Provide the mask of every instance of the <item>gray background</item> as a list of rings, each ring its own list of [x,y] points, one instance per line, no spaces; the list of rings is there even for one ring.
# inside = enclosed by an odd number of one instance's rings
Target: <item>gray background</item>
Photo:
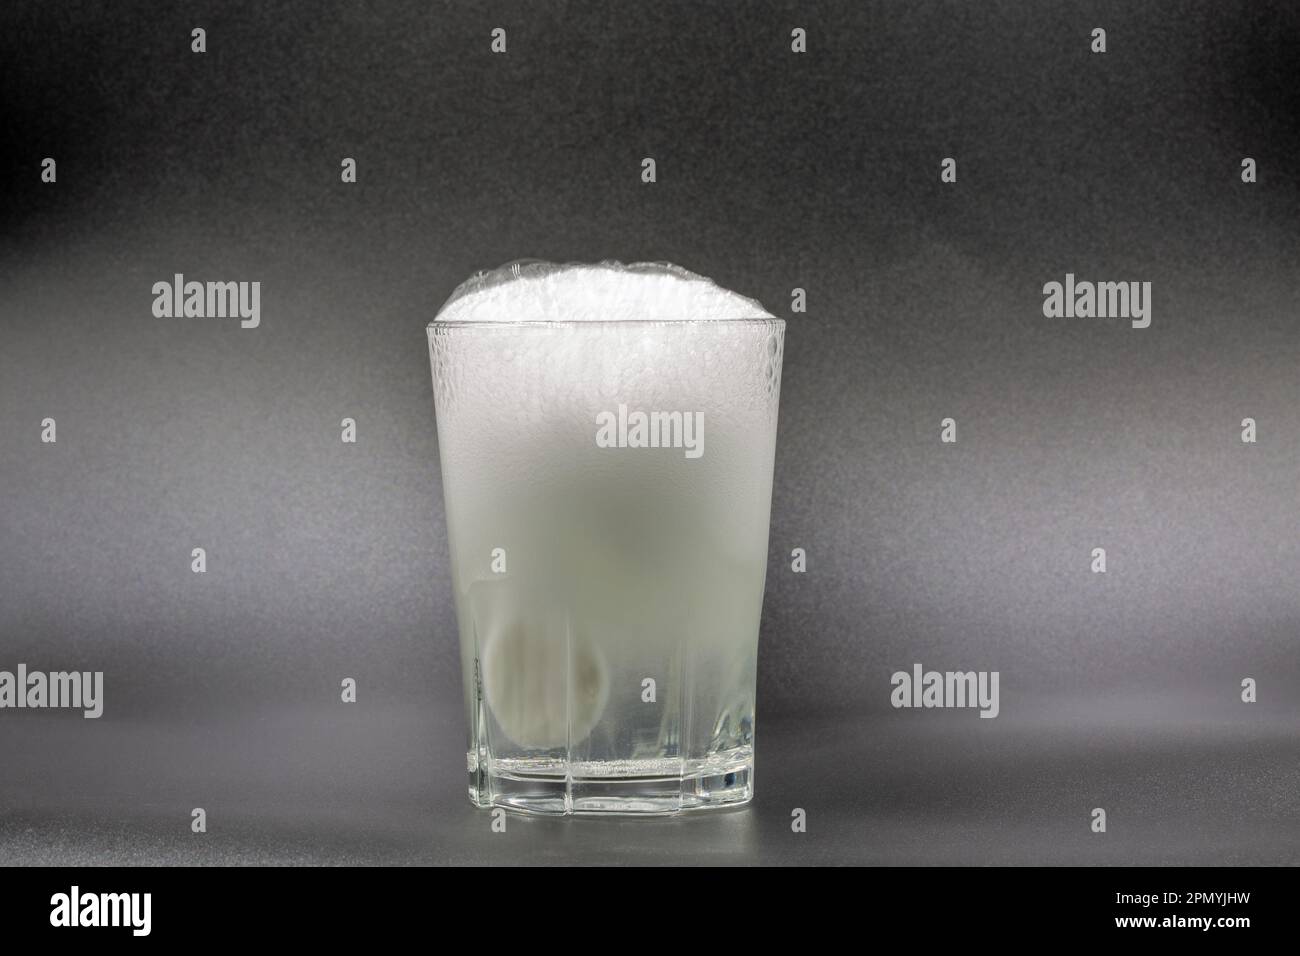
[[[1300,9],[1288,3],[695,4],[421,3],[6,3],[0,11],[0,668],[104,670],[107,711],[98,722],[55,712],[0,711],[0,862],[471,862],[1300,863],[1300,235]],[[519,820],[498,836],[464,799],[464,734],[424,323],[471,271],[526,257],[676,261],[760,300],[789,320],[760,664],[758,798],[743,811],[663,821]],[[919,661],[929,668],[999,670],[1002,714],[891,710],[889,674]],[[1041,286],[1069,271],[1083,279],[1152,281],[1153,323],[1043,318]],[[263,322],[153,318],[151,285],[178,272],[199,280],[261,280]],[[791,27],[808,29],[810,53],[789,53]],[[508,55],[488,52],[493,26],[508,29]],[[808,314],[788,314],[793,287],[808,289]],[[338,702],[341,677],[358,679],[357,704]],[[339,183],[342,157],[358,159],[358,184]],[[1238,702],[1244,676],[1259,680],[1259,703]],[[789,573],[788,552],[807,548],[808,574]],[[1089,53],[1092,27],[1107,28],[1109,53]],[[640,183],[641,157],[657,158],[659,183]],[[188,832],[194,806],[208,810],[209,834]],[[944,156],[958,158],[958,184],[939,183]],[[790,808],[808,810],[808,834],[790,833]],[[58,159],[58,184],[39,182],[42,157]],[[1242,156],[1258,160],[1259,183],[1240,183]],[[1106,836],[1087,829],[1094,806],[1109,811]],[[359,422],[357,445],[338,441],[343,416]],[[1259,421],[1259,444],[1239,442],[1244,416]],[[956,446],[937,440],[945,416],[959,421]],[[208,30],[206,55],[188,51],[194,25]],[[38,440],[45,416],[58,419],[58,444]],[[1108,549],[1108,574],[1088,570],[1096,546]],[[190,573],[195,546],[207,548],[208,573]]]

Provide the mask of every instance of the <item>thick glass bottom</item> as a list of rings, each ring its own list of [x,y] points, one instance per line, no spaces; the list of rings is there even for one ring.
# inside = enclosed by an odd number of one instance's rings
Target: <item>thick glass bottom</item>
[[[470,799],[478,808],[501,807],[520,812],[553,815],[580,814],[666,815],[685,811],[738,806],[751,801],[753,794],[753,756],[750,747],[706,760],[686,761],[667,759],[586,762],[565,765],[563,761],[519,759],[493,761],[490,766],[479,766],[473,753],[468,754]]]

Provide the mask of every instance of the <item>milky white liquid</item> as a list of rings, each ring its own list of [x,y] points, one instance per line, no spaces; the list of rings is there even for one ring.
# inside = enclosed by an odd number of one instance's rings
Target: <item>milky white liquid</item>
[[[752,760],[756,653],[765,571],[783,326],[750,301],[676,272],[631,273],[608,269],[595,274],[615,299],[592,306],[575,291],[591,271],[539,289],[555,272],[494,279],[475,307],[473,293],[451,301],[430,330],[439,442],[465,681],[472,794],[479,803],[513,803],[535,809],[573,810],[573,780],[648,779],[640,800],[621,789],[604,802],[616,809],[676,809],[671,795],[716,779],[723,790]],[[703,425],[698,458],[681,448],[599,447],[598,415],[627,410],[700,413]],[[661,318],[604,322],[597,317],[624,309]],[[531,782],[566,780],[559,796]],[[717,321],[683,320],[711,312],[732,313]],[[545,319],[566,306],[575,319]],[[511,311],[533,321],[510,322]]]

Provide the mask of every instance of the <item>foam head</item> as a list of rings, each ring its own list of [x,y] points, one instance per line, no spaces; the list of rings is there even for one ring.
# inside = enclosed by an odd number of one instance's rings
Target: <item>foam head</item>
[[[623,263],[607,261],[596,264],[569,263],[559,264],[534,260],[513,263],[475,275],[459,286],[440,310],[434,322],[627,321],[694,321],[773,318],[758,302],[717,285],[713,280],[668,263]]]

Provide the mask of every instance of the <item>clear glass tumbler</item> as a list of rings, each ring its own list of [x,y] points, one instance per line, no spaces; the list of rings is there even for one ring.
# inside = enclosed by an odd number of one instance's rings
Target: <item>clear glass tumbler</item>
[[[545,813],[660,813],[744,803],[752,797],[757,643],[765,580],[784,322],[771,317],[668,321],[434,321],[428,329],[443,484],[466,697],[469,791],[474,804]]]

